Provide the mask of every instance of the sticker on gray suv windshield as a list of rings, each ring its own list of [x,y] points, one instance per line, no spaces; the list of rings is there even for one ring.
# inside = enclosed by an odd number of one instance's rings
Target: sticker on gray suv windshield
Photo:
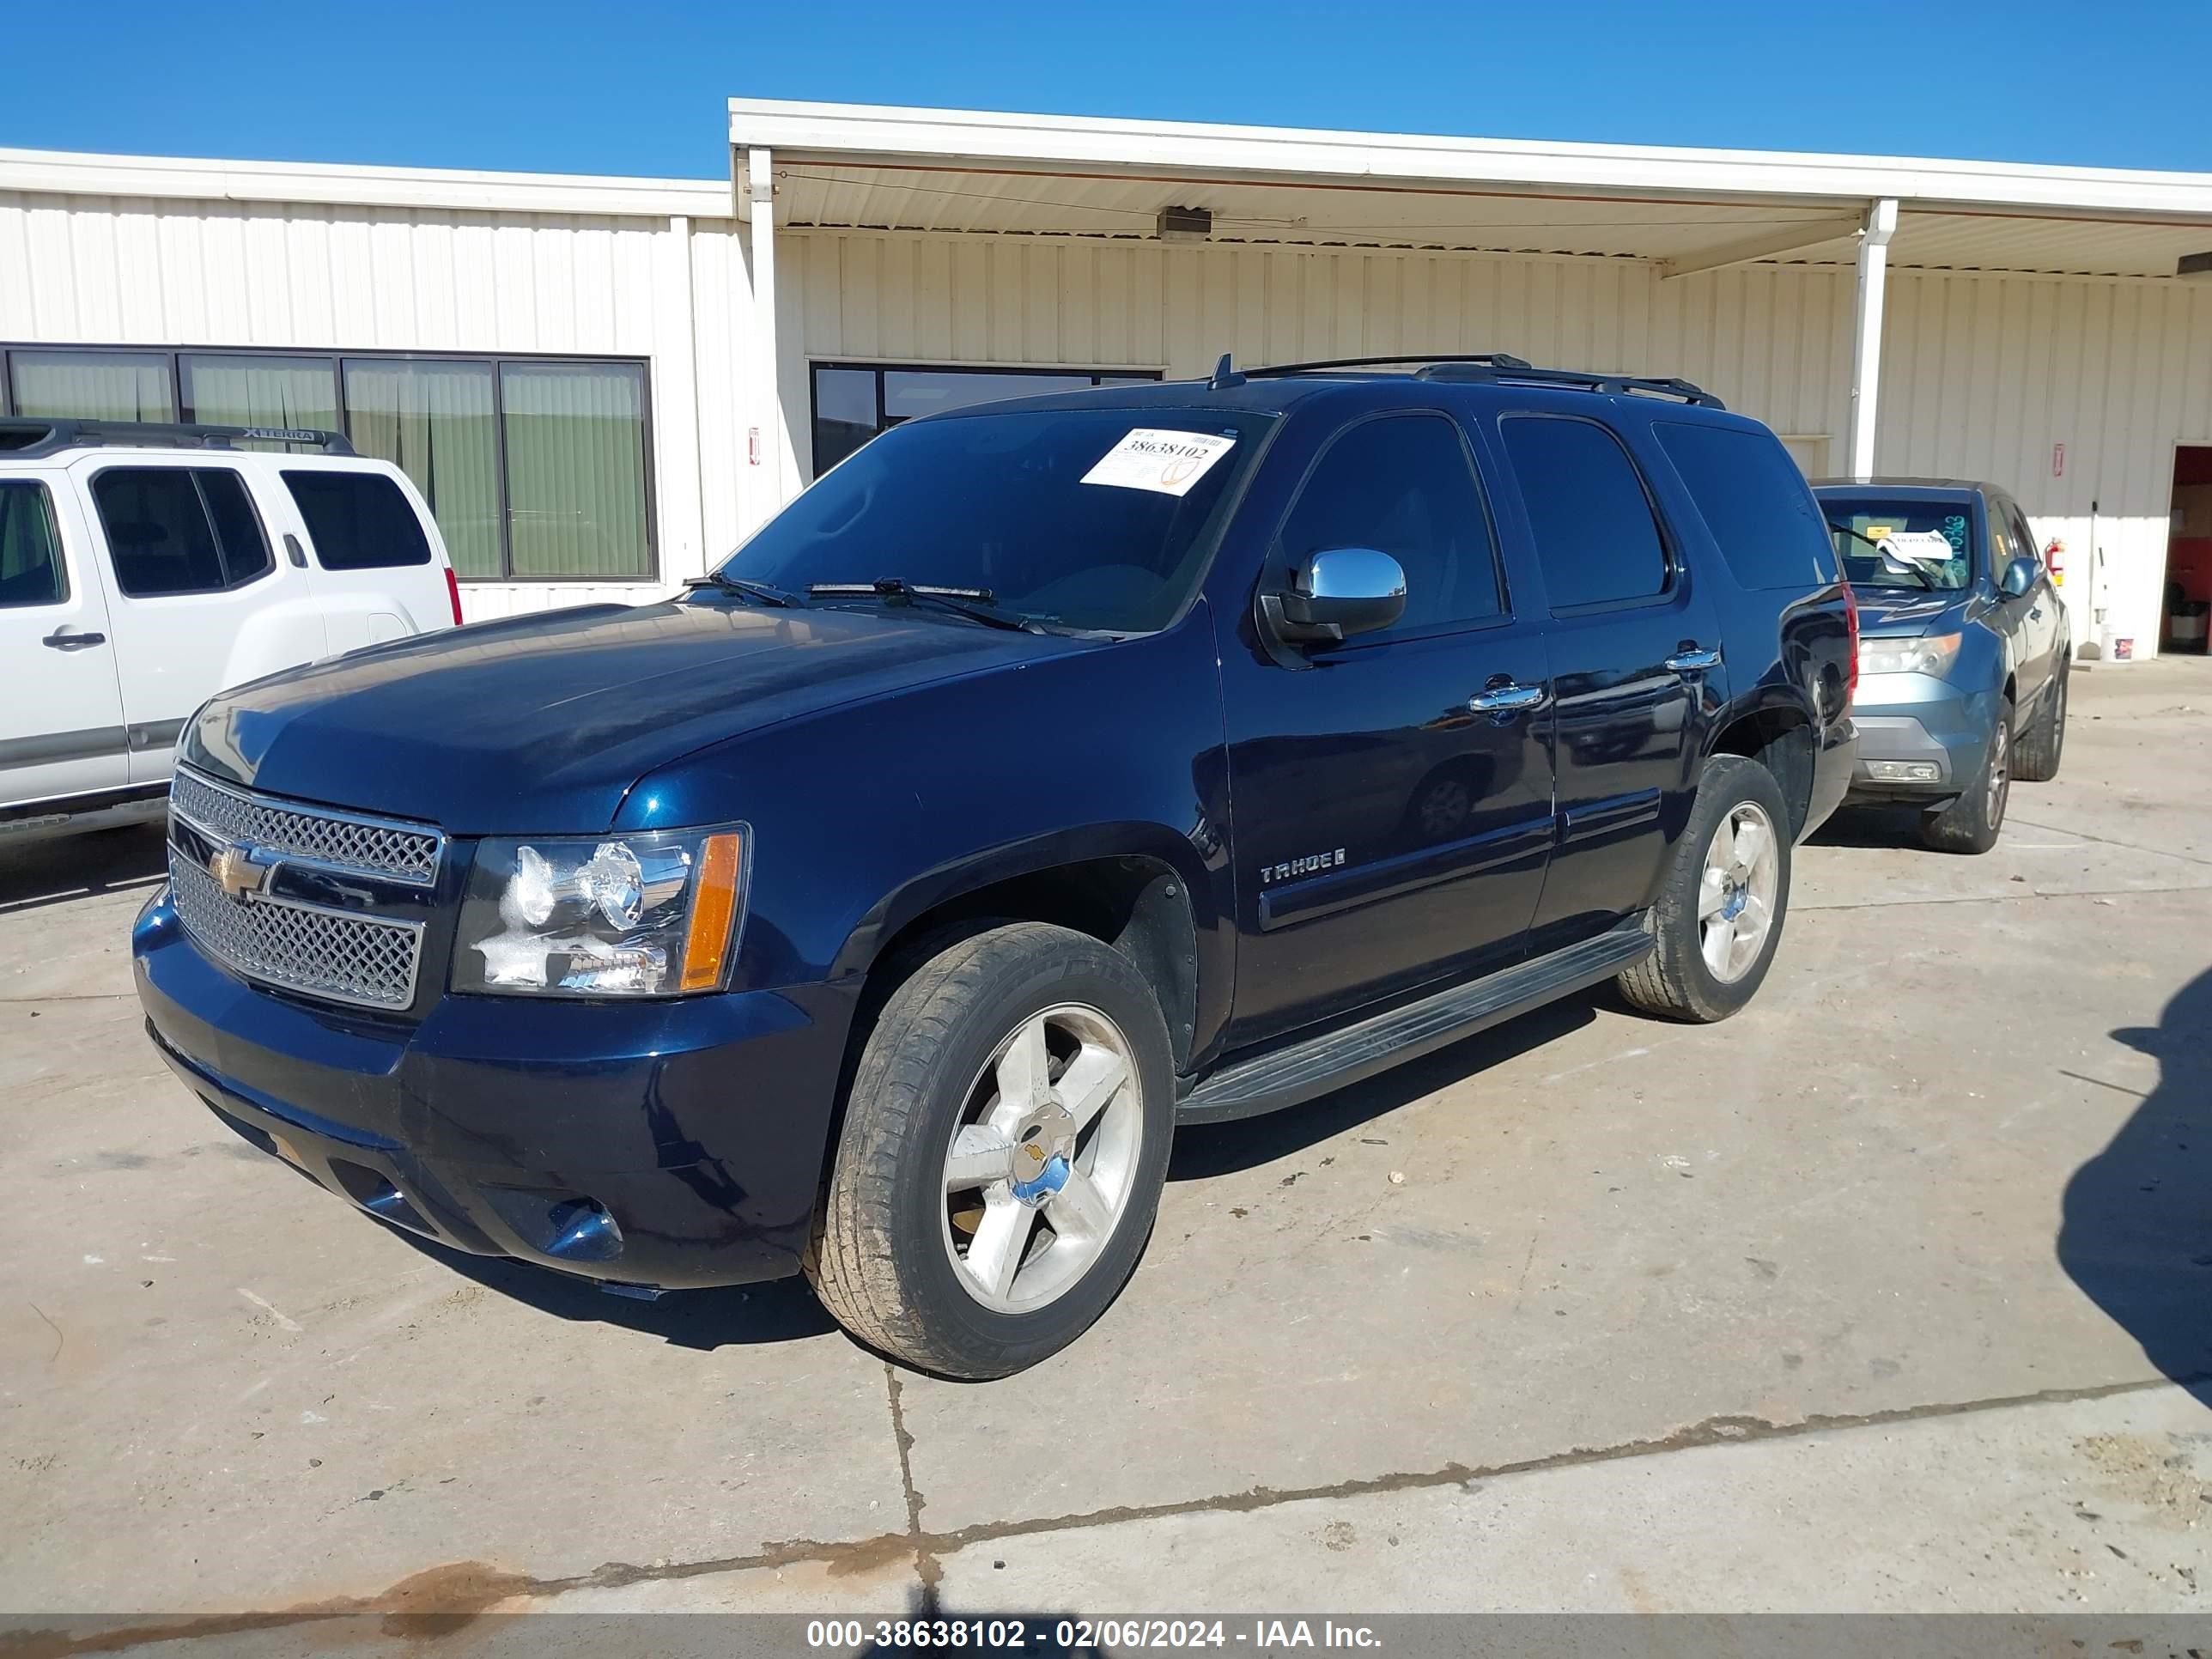
[[[1881,551],[1895,559],[1929,562],[1945,562],[1957,556],[1957,550],[1941,532],[1893,531],[1878,540]]]
[[[1082,483],[1145,489],[1179,497],[1183,495],[1235,446],[1235,437],[1168,429],[1136,428],[1127,433],[1081,479]]]

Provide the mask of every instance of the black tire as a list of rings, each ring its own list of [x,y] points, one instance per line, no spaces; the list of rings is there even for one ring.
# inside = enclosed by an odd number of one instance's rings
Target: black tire
[[[2045,693],[2042,709],[2014,740],[2012,764],[2014,776],[2022,781],[2039,782],[2051,781],[2058,775],[2064,742],[2069,668],[2063,660],[2048,690]]]
[[[1919,829],[1923,843],[1936,850],[1969,854],[1984,854],[1993,848],[2000,836],[2008,799],[2012,769],[2014,709],[2008,699],[2002,702],[1981,771],[1964,792],[1949,804],[1923,814]]]
[[[823,1304],[851,1334],[878,1352],[929,1373],[964,1379],[997,1378],[1026,1368],[1073,1340],[1106,1310],[1130,1275],[1148,1240],[1167,1168],[1174,1122],[1173,1059],[1157,996],[1131,960],[1091,937],[1055,927],[1020,922],[990,927],[951,945],[927,960],[888,998],[856,1063],[840,1144],[818,1211],[804,1269]],[[1084,1275],[1036,1310],[1009,1312],[988,1307],[969,1291],[946,1248],[945,1160],[981,1074],[1008,1036],[1040,1012],[1077,1004],[1104,1014],[1127,1043],[1139,1096],[1139,1133],[1124,1208]]]
[[[1774,775],[1755,760],[1721,755],[1706,760],[1690,821],[1677,845],[1652,914],[1655,948],[1650,955],[1618,977],[1626,1000],[1644,1012],[1690,1023],[1714,1023],[1736,1012],[1750,1000],[1768,971],[1786,920],[1793,851],[1787,827],[1792,820]],[[1722,826],[1734,819],[1740,806],[1756,806],[1770,827],[1778,871],[1768,925],[1755,956],[1730,979],[1719,976],[1704,956],[1700,895],[1708,852]]]

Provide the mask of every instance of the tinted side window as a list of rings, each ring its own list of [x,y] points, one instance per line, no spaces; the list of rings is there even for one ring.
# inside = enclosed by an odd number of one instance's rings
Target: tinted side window
[[[1439,416],[1403,415],[1362,422],[1334,440],[1309,477],[1284,526],[1281,550],[1292,562],[1324,548],[1371,547],[1392,555],[1406,572],[1407,599],[1401,621],[1376,638],[1445,623],[1475,622],[1499,615],[1502,605],[1497,564],[1487,520],[1462,437],[1454,423]]]
[[[1834,551],[1828,532],[1799,470],[1778,441],[1753,432],[1684,422],[1658,422],[1653,428],[1739,585],[1749,589],[1804,587],[1835,580]]]
[[[68,592],[66,576],[46,486],[30,480],[0,481],[0,608],[57,604],[66,599]]]
[[[398,487],[390,477],[368,472],[287,470],[282,475],[305,521],[318,561],[326,569],[344,570],[422,565],[432,562],[432,552],[415,513]]]
[[[1598,603],[1651,597],[1663,591],[1668,580],[1665,550],[1639,476],[1618,440],[1604,428],[1585,420],[1521,416],[1501,422],[1505,447],[1518,479],[1554,611]]]
[[[273,569],[274,560],[268,541],[242,477],[228,469],[212,469],[194,473],[217,534],[228,586],[239,586]]]
[[[1984,502],[1989,532],[1990,558],[1990,574],[1992,580],[2001,580],[2007,567],[2018,552],[2014,544],[2013,532],[2000,505],[1985,498]]]
[[[118,589],[128,597],[146,598],[215,592],[252,580],[273,567],[270,548],[240,477],[228,468],[110,468],[97,475],[91,489],[110,546]]]

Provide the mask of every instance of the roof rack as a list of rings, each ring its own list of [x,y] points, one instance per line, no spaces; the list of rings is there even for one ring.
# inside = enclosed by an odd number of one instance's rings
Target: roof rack
[[[1719,410],[1726,408],[1720,398],[1681,378],[1632,376],[1616,374],[1534,367],[1523,359],[1504,353],[1485,354],[1426,354],[1333,360],[1249,368],[1243,372],[1249,378],[1283,376],[1334,369],[1418,364],[1413,378],[1434,381],[1560,385],[1613,395],[1650,395],[1670,398],[1689,404]]]
[[[356,453],[343,434],[318,428],[213,425],[67,418],[18,417],[0,417],[0,456],[22,459],[41,457],[68,449],[89,447],[161,447],[228,450],[245,441],[270,441],[314,447],[331,455],[349,456]]]
[[[1421,354],[1356,357],[1297,362],[1247,368],[1243,372],[1247,378],[1273,377],[1334,369],[1397,365],[1449,363],[1488,366],[1504,369],[1523,370],[1531,367],[1526,361],[1505,353],[1482,354]]]

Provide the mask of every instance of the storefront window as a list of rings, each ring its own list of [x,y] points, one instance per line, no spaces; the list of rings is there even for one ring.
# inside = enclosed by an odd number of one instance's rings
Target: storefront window
[[[52,418],[71,417],[118,421],[173,422],[176,418],[168,354],[63,350],[15,350],[9,353],[11,411],[17,416]]]
[[[434,510],[455,570],[463,578],[496,578],[505,574],[493,366],[488,362],[349,359],[343,367],[349,434],[360,452],[392,461],[406,472]]]
[[[643,434],[643,376],[635,365],[506,364],[501,368],[512,574],[525,577],[646,577],[651,574],[651,553],[644,534],[647,481]]]
[[[184,420],[197,423],[336,430],[341,428],[334,363],[329,358],[301,358],[264,354],[228,356],[187,354],[179,356],[179,372]],[[262,444],[256,447],[283,449],[282,444]]]
[[[818,365],[813,370],[813,462],[817,478],[878,433],[907,420],[979,404],[1103,385],[1154,381],[1159,377],[1152,372]]]
[[[392,461],[406,472],[429,504],[460,577],[478,580],[650,580],[654,575],[646,367],[636,362],[360,354],[0,347],[0,410],[27,416],[342,430],[362,455]],[[875,429],[874,378],[867,387],[867,436]]]

